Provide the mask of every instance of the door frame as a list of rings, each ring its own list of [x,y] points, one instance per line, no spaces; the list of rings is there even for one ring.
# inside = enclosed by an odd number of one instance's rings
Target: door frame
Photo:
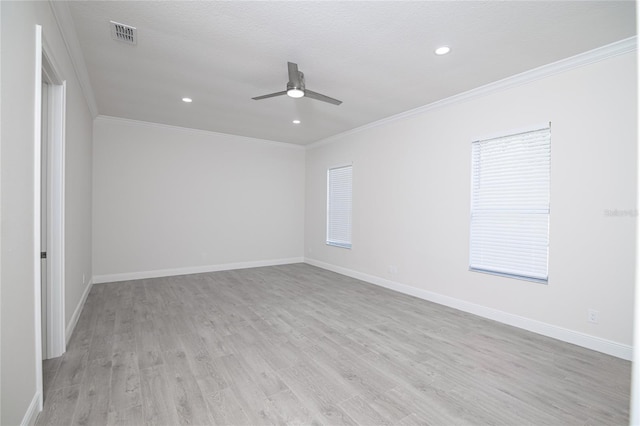
[[[49,186],[47,252],[52,254],[47,270],[47,287],[49,296],[46,301],[47,309],[47,331],[48,346],[46,350],[47,358],[61,356],[66,351],[64,288],[65,277],[64,264],[64,214],[65,196],[64,192],[65,174],[65,131],[66,83],[62,79],[51,48],[42,33],[42,25],[35,25],[35,47],[34,136],[34,151],[33,166],[34,190],[33,194],[34,218],[33,224],[34,288],[36,386],[39,397],[38,408],[42,411],[43,401],[42,358],[42,327],[41,323],[42,307],[40,254],[41,250],[41,181],[42,99],[42,78],[43,72],[51,83],[47,86],[49,98],[48,117],[49,161],[47,185]]]
[[[47,182],[48,186],[47,251],[47,328],[46,333],[48,345],[46,352],[47,358],[53,358],[61,355],[66,351],[65,310],[65,237],[65,210],[65,121],[66,99],[66,81],[62,80],[59,70],[53,58],[52,51],[43,37],[42,62],[42,71],[48,79],[48,116],[47,121],[48,149]]]

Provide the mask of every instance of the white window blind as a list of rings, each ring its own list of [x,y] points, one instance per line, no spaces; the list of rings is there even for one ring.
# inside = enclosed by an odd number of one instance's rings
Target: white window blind
[[[548,276],[549,221],[550,205],[550,127],[537,130],[485,140],[472,142],[472,191],[470,237],[470,270],[492,273],[547,283]]]
[[[327,244],[347,248],[351,248],[351,230],[352,208],[352,166],[342,166],[328,169],[327,200]]]

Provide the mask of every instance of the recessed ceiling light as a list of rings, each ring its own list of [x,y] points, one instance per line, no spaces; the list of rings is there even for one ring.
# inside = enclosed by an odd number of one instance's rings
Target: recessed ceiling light
[[[291,121],[294,123],[292,124],[300,124],[301,122],[301,121],[296,119],[296,120]]]
[[[438,48],[437,48],[434,53],[437,55],[444,55],[449,53],[451,49],[447,46],[442,46]]]
[[[182,98],[182,101],[186,103],[191,103],[192,101],[192,99],[187,97],[183,97],[185,98]]]

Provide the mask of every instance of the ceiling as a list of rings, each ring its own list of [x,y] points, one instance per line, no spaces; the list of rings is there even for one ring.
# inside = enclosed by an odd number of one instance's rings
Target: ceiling
[[[304,145],[547,64],[635,35],[635,1],[321,1],[316,2],[172,1],[73,1],[68,3],[100,114]],[[305,76],[307,88],[344,101],[338,106],[306,98],[295,99],[284,96],[257,101],[250,98],[284,90],[288,80],[287,61],[296,62]],[[133,46],[111,39],[109,20],[137,27],[138,42]],[[435,56],[434,49],[442,45],[451,46],[450,54]],[[194,99],[190,105],[181,101],[184,96]]]

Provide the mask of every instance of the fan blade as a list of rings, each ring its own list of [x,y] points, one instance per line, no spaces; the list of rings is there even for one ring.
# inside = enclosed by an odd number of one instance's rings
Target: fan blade
[[[300,76],[299,73],[297,64],[289,62],[288,61],[288,66],[289,82],[296,88],[301,88]]]
[[[321,101],[327,102],[335,105],[339,105],[343,102],[341,101],[321,94],[307,89],[305,89],[305,97],[307,97]]]
[[[279,96],[287,94],[287,91],[280,91],[282,92],[278,92],[260,96],[252,98],[254,100],[260,100],[273,97]]]

